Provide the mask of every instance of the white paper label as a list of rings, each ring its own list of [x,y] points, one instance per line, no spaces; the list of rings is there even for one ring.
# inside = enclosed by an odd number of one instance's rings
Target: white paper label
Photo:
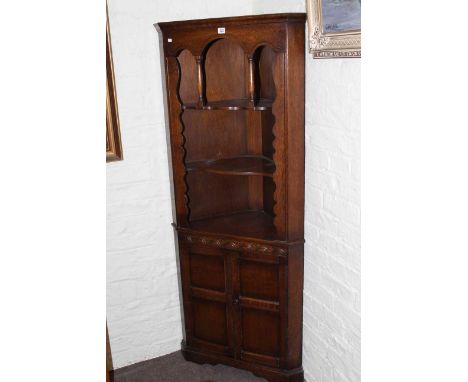
[[[172,38],[167,38],[169,39],[166,41],[171,42],[173,41]]]
[[[218,27],[218,34],[225,34],[225,27]]]

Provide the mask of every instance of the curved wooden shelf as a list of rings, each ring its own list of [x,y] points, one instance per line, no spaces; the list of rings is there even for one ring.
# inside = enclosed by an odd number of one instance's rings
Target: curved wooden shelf
[[[183,104],[181,109],[188,110],[247,110],[262,111],[267,110],[271,110],[273,101],[265,99],[261,99],[254,103],[247,99],[238,99],[236,100],[228,100],[208,102],[204,105],[201,105],[197,103],[191,103]]]
[[[275,163],[270,159],[264,156],[245,155],[241,156],[211,160],[187,162],[186,167],[187,171],[202,171],[226,175],[256,175],[272,177],[275,170]]]
[[[201,232],[216,234],[224,234],[249,237],[261,239],[273,240],[277,240],[278,236],[273,221],[273,217],[264,211],[256,210],[242,211],[234,213],[211,217],[204,218],[190,221],[190,225],[193,230],[197,230]]]

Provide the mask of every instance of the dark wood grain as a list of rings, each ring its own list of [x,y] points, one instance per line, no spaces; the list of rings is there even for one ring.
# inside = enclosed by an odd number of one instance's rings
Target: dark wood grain
[[[271,109],[273,100],[269,99],[259,99],[254,105],[250,99],[228,99],[226,100],[210,101],[205,104],[201,106],[197,103],[186,103],[182,105],[183,109],[192,109],[215,110],[252,110],[261,111]]]
[[[191,104],[197,106],[199,100],[198,77],[198,69],[197,65],[196,58],[191,55],[190,51],[184,49],[177,58],[181,71],[180,76],[179,95],[180,99],[183,104]]]
[[[230,158],[223,158],[207,161],[203,161],[187,162],[186,165],[187,171],[203,171],[220,174],[229,175],[259,175],[271,177],[275,169],[274,161],[266,157],[250,155],[244,155]]]
[[[206,49],[206,61],[204,71],[206,78],[206,97],[208,103],[219,101],[224,102],[225,100],[238,99],[245,99],[249,96],[245,93],[246,81],[244,74],[246,65],[246,58],[242,48],[235,42],[228,39],[217,39]],[[222,57],[223,62],[220,62],[220,57]],[[226,66],[224,63],[230,63]]]
[[[245,237],[247,236],[273,240],[277,238],[276,231],[271,216],[262,211],[244,211],[246,212],[241,212],[216,216],[193,221],[191,223],[192,229],[202,232],[212,232],[222,234],[228,234]]]
[[[302,329],[304,174],[304,100],[305,14],[279,14],[163,23],[158,24],[165,54],[168,109],[177,220],[175,226],[178,232],[184,311],[185,333],[183,352],[186,359],[202,363],[222,363],[246,369],[273,382],[303,382],[302,359]],[[218,27],[225,27],[225,33],[218,34]]]

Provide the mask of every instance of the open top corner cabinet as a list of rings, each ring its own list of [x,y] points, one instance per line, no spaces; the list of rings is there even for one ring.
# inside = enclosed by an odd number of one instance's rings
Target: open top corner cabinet
[[[302,343],[304,176],[304,109],[305,13],[224,18],[161,23],[157,24],[164,52],[168,120],[170,135],[175,202],[185,329],[182,349],[185,359],[200,363],[220,363],[248,370],[272,382],[303,382]]]

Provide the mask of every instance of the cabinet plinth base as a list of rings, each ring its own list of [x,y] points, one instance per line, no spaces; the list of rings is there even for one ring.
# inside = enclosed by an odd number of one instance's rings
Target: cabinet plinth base
[[[270,382],[304,382],[304,373],[302,367],[289,370],[282,370],[251,363],[217,354],[204,352],[187,347],[183,341],[182,343],[182,353],[185,359],[185,360],[201,364],[221,364],[250,371],[257,376],[267,379]]]

